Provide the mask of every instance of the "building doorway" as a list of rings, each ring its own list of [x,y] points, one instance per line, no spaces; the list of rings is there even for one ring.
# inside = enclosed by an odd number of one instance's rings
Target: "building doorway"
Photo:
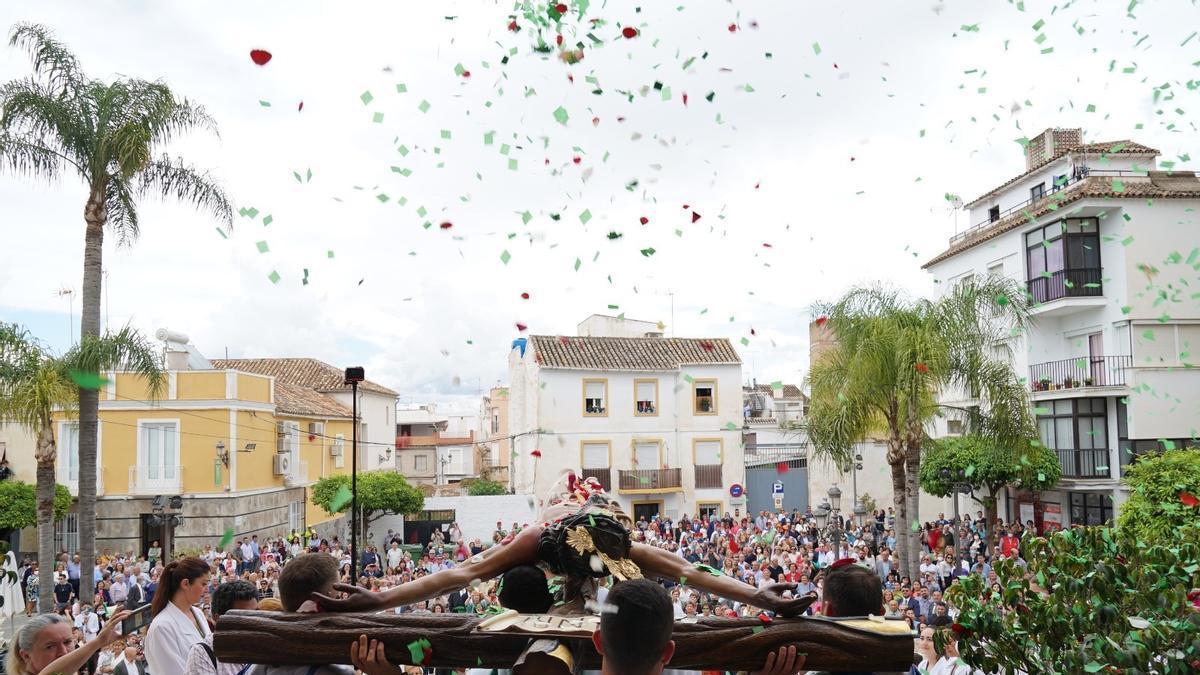
[[[639,522],[644,518],[647,523],[652,522],[655,516],[663,516],[664,502],[660,500],[658,501],[647,501],[633,502],[633,518],[635,522]]]
[[[173,528],[169,525],[171,515],[141,514],[141,529],[140,548],[135,555],[146,556],[149,549],[156,540],[160,543],[162,560],[166,561],[171,559],[171,552],[173,548]]]

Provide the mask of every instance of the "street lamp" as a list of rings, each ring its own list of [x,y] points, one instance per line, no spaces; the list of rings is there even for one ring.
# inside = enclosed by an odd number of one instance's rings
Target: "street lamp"
[[[352,443],[351,490],[352,496],[351,505],[352,513],[351,554],[352,560],[350,572],[350,585],[357,585],[357,570],[360,563],[357,550],[358,530],[357,478],[358,440],[358,429],[359,425],[358,410],[358,385],[365,380],[365,371],[363,367],[347,367],[345,371],[344,383],[352,386]]]
[[[952,471],[949,467],[944,467],[939,470],[939,476],[944,483],[949,483],[952,488],[954,512],[954,522],[957,528],[960,519],[959,512],[958,493],[968,494],[972,491],[970,484],[966,482],[966,470],[961,468]]]
[[[835,483],[827,492],[828,500],[824,500],[819,504],[814,513],[819,529],[824,530],[828,527],[829,533],[833,539],[833,548],[835,556],[840,554],[841,537],[843,533],[840,512],[840,503],[842,492]]]

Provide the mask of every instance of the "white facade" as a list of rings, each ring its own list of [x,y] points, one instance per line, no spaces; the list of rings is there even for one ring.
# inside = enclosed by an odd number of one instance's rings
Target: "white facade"
[[[1009,209],[1030,199],[1029,184],[1058,175],[1071,175],[1081,165],[1091,168],[1089,181],[1117,181],[1125,187],[1110,196],[1089,190],[1060,209],[1043,213],[1036,202],[1025,207],[1039,215],[1033,220],[927,266],[946,291],[967,275],[1001,275],[1016,280],[1035,300],[1034,321],[1028,332],[1008,340],[1013,369],[1029,384],[1043,443],[1058,451],[1064,470],[1060,488],[1037,495],[1019,495],[1008,517],[1037,510],[1038,524],[1094,524],[1115,516],[1128,491],[1119,481],[1131,452],[1160,446],[1159,438],[1175,442],[1196,438],[1200,417],[1200,372],[1189,367],[1200,353],[1200,307],[1195,298],[1200,227],[1200,182],[1192,175],[1145,175],[1154,159],[1113,155],[1105,159],[1065,157],[996,196],[974,203],[971,222],[986,220],[989,206]],[[943,396],[959,404],[973,404],[960,393]],[[935,436],[955,433],[939,419]],[[1062,236],[1057,242],[1041,243],[1038,237]]]
[[[397,397],[359,388],[359,417],[361,424],[359,431],[359,466],[371,471],[383,468],[394,468],[394,451],[396,439],[396,411]],[[344,390],[323,392],[349,409],[352,407],[353,400],[352,391]]]
[[[509,354],[509,430],[513,438],[512,475],[515,492],[534,495],[539,509],[546,494],[564,470],[571,469],[586,476],[597,474],[631,515],[657,513],[677,519],[684,514],[696,514],[699,506],[729,511],[728,486],[743,482],[741,364],[682,364],[672,369],[583,369],[546,366],[537,352],[536,340],[585,340],[589,338],[534,338],[522,344],[519,340]],[[712,413],[698,412],[697,388],[714,387]],[[587,412],[586,398],[602,397],[604,413]],[[645,405],[639,414],[637,398],[653,397],[653,414]]]

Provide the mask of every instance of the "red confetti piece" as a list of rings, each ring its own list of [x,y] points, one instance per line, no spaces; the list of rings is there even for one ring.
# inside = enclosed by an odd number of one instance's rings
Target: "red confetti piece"
[[[266,65],[272,58],[272,54],[265,50],[255,49],[250,52],[250,59],[257,65],[262,66]]]
[[[300,101],[297,108],[298,112],[302,111],[304,106],[304,102],[302,101]]]
[[[773,248],[773,245],[769,243],[765,243],[765,242],[761,245],[765,248]]]
[[[758,619],[764,624],[768,624],[772,623],[773,619],[768,615],[765,612],[758,615]]]
[[[701,219],[702,216],[698,213],[693,211],[691,215],[691,222],[694,223]]]
[[[622,29],[622,34],[626,39],[631,39],[638,36],[639,32],[636,28],[629,26]]]
[[[728,27],[728,31],[732,33],[737,31],[737,26],[735,23],[731,23]]]
[[[531,451],[531,456],[536,457],[534,458],[539,458],[543,455],[539,449],[535,449]]]
[[[574,164],[580,164],[582,160],[582,158],[578,156],[574,156],[572,160]]]
[[[598,126],[600,122],[600,118],[595,116],[592,120],[592,122],[594,126]]]
[[[778,474],[784,474],[788,473],[789,469],[787,462],[779,462],[776,467]]]
[[[760,183],[756,183],[754,187],[756,190],[760,188]]]
[[[648,217],[642,216],[639,220],[642,225],[646,225],[649,221]]]
[[[555,7],[556,12],[560,14],[566,14],[569,10],[568,6],[564,3],[558,3]]]
[[[556,44],[560,47],[563,43],[563,36],[560,34],[556,36]]]
[[[520,29],[520,27],[515,19],[508,24],[508,29],[513,32],[518,32]]]
[[[753,328],[751,328],[750,331],[750,335],[752,336],[756,336],[756,330]]]
[[[462,77],[465,78],[470,78],[472,73],[468,70],[464,70],[463,74],[462,72]]]
[[[823,315],[815,319],[814,323],[819,327],[824,326],[828,320],[828,316]]]
[[[523,332],[527,330],[527,325],[517,322],[515,325],[518,330],[518,331]]]
[[[521,292],[520,297],[524,300],[529,300],[531,295],[527,292]]]
[[[728,548],[731,553],[738,553],[740,549],[735,539],[730,539]]]
[[[915,368],[918,372],[923,373],[929,373],[929,367],[923,363],[919,362],[915,364]]]
[[[688,100],[688,95],[685,91],[682,95],[682,99],[683,105],[687,106]]]
[[[1180,500],[1185,506],[1194,507],[1200,504],[1200,500],[1194,495],[1186,491],[1180,493]]]
[[[447,221],[445,222],[440,223],[439,227],[444,230],[453,228],[453,226],[452,222]]]

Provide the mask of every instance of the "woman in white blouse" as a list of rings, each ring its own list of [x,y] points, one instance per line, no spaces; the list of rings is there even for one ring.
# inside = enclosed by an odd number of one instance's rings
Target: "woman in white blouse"
[[[212,632],[202,610],[195,606],[201,599],[209,582],[210,572],[209,565],[199,558],[191,557],[173,561],[164,568],[152,604],[153,619],[146,637],[145,652],[150,672],[167,674],[181,673],[185,671],[187,657],[193,645],[205,640]]]

